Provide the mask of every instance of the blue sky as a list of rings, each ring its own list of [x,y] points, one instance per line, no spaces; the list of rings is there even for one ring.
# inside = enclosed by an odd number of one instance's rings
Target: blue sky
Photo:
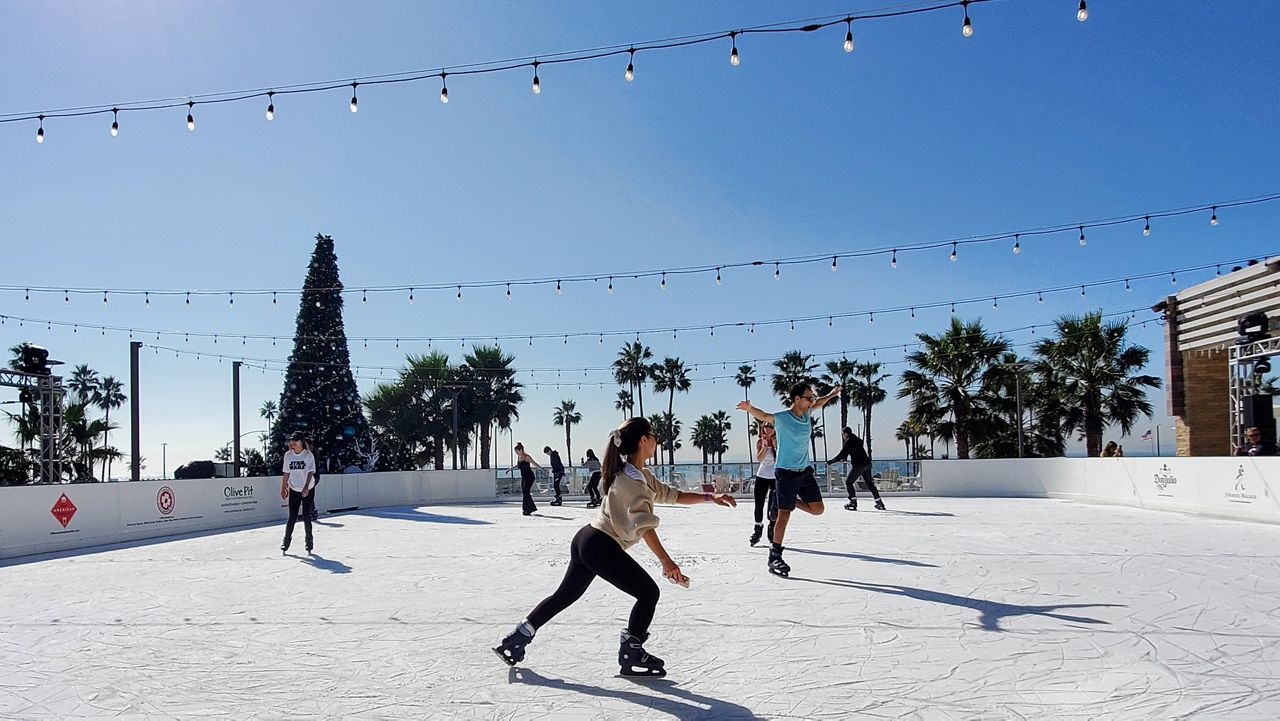
[[[317,232],[333,235],[347,287],[619,272],[853,250],[1052,225],[1277,192],[1278,20],[1267,2],[1093,2],[1088,23],[1076,22],[1074,0],[1007,1],[973,6],[974,36],[963,39],[959,11],[855,24],[856,52],[842,53],[843,27],[802,35],[744,37],[741,66],[730,67],[728,42],[638,55],[635,82],[623,82],[624,57],[542,69],[542,94],[532,95],[527,71],[449,81],[450,104],[438,103],[439,81],[360,90],[360,113],[347,112],[348,91],[282,98],[270,124],[259,101],[196,108],[198,132],[186,132],[183,108],[122,116],[120,137],[108,137],[109,117],[48,121],[42,146],[31,123],[0,125],[4,285],[155,288],[298,288]],[[549,53],[874,9],[878,2],[774,4],[657,2],[648,5],[551,3],[278,3],[0,2],[0,46],[7,48],[0,114],[255,88]],[[470,290],[458,304],[450,291],[347,300],[349,336],[480,336],[597,331],[786,318],[1008,293],[1273,253],[1279,203],[1223,212],[1215,229],[1201,216],[1155,222],[1147,239],[1136,225],[1093,231],[1082,249],[1073,234],[1030,240],[1016,257],[1005,243],[963,249],[954,264],[943,250],[903,255],[895,271],[882,259],[786,268],[777,282],[767,268],[726,271],[723,286],[706,276],[646,281],[552,289]],[[160,442],[168,443],[168,471],[230,440],[230,365],[148,352],[143,364],[143,450],[149,475],[160,472]],[[0,292],[0,314],[95,324],[240,334],[291,334],[297,301],[256,298],[155,301],[32,296]],[[815,354],[908,342],[947,323],[946,309],[797,327],[645,337],[659,359],[672,354],[700,367],[694,379],[729,373],[712,361],[776,357],[796,347]],[[1047,323],[1059,314],[1144,308],[1214,271],[1117,287],[959,309],[995,330]],[[612,406],[616,387],[529,388],[515,437],[534,447],[564,444],[550,411],[563,398],[576,399],[585,419],[575,430],[575,456],[621,418]],[[0,343],[41,342],[57,357],[127,379],[128,335],[15,326],[0,325]],[[623,339],[504,343],[523,368],[583,368],[609,365]],[[675,404],[687,427],[701,413],[731,408],[741,393],[730,381],[700,381]],[[280,375],[246,373],[244,430],[262,427],[255,408],[279,395]],[[182,344],[183,349],[283,359],[288,346],[223,339]],[[876,409],[875,450],[883,458],[902,454],[892,436],[906,405],[893,399]],[[394,366],[418,346],[351,343],[356,363]],[[1162,329],[1153,323],[1133,328],[1133,339],[1153,349],[1151,372],[1163,373]],[[607,374],[564,371],[559,381],[607,382]],[[1160,393],[1156,422],[1171,428]],[[128,450],[127,428],[112,443]],[[524,382],[554,381],[548,370]]]

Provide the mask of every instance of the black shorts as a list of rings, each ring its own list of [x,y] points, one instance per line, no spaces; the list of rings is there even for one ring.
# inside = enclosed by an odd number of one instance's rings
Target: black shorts
[[[803,470],[795,471],[781,468],[777,468],[775,473],[776,491],[779,509],[791,511],[795,508],[797,498],[811,504],[821,502],[822,495],[816,480],[813,466],[811,466]]]

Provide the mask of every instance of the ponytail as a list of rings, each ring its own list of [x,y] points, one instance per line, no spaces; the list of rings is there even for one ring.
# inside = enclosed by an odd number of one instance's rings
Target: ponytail
[[[640,440],[646,435],[652,435],[652,427],[649,421],[642,417],[633,417],[611,432],[606,443],[602,465],[603,493],[608,493],[614,477],[624,469],[626,458],[638,451]]]

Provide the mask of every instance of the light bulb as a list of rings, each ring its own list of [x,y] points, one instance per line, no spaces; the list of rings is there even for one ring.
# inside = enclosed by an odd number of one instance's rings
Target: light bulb
[[[1217,226],[1219,223],[1216,213],[1216,206],[1213,206],[1212,211],[1210,222],[1211,226]]]
[[[957,259],[957,251],[956,244],[954,243],[949,257],[950,261],[955,262]]]
[[[270,121],[274,119],[274,112],[275,112],[273,100],[274,91],[268,93],[269,103],[265,115],[266,120]]]
[[[445,79],[445,74],[441,74],[442,84],[442,88],[440,92],[439,99],[442,104],[447,104],[449,101],[447,85]]]
[[[561,281],[557,279],[556,286],[556,290],[557,294],[562,294]]]
[[[1080,234],[1079,237],[1079,242],[1078,240],[1080,246],[1085,246],[1087,241],[1082,226],[1079,229]]]
[[[358,112],[358,102],[356,92],[357,86],[358,88],[358,83],[354,82],[351,85],[353,89],[353,94],[350,101],[349,106],[350,112],[354,113]]]
[[[612,275],[609,278],[608,293],[612,295],[614,291]]]
[[[1013,254],[1019,254],[1021,249],[1020,248],[1020,243],[1019,236],[1015,234],[1015,243],[1012,250]]]
[[[722,285],[722,279],[720,269],[721,268],[717,267],[716,272],[716,281],[717,285]]]
[[[113,120],[112,124],[110,128],[110,133],[112,137],[118,136],[119,127],[118,122],[118,109],[113,108]]]
[[[966,13],[964,19],[962,30],[963,36],[967,38],[972,36],[973,32],[971,21],[967,13],[967,8]]]
[[[36,142],[41,145],[44,141],[44,135],[43,122],[44,116],[40,114],[39,119],[39,125],[38,130],[36,136]]]
[[[456,298],[457,302],[461,302],[462,296],[460,286],[457,289]]]
[[[1132,292],[1132,289],[1128,279],[1126,279],[1125,282],[1125,288],[1126,292]]]
[[[1086,299],[1086,290],[1084,286],[1081,286],[1081,294],[1080,294],[1082,299]]]
[[[838,269],[837,264],[837,258],[833,256],[833,259],[831,267],[831,271],[836,273]]]
[[[195,120],[193,114],[193,108],[194,104],[192,100],[188,102],[189,112],[186,119],[187,128],[190,132],[194,132],[195,128]]]
[[[993,308],[998,308],[998,299],[997,297],[993,297]]]
[[[534,61],[533,66],[533,71],[532,90],[533,94],[540,94],[541,90],[539,77],[537,72],[537,68],[539,64],[538,61]]]
[[[896,269],[898,264],[896,257],[896,249],[894,249],[891,256],[891,268]]]
[[[1149,236],[1151,232],[1149,221],[1149,216],[1145,216],[1144,221],[1145,221],[1143,231],[1142,231],[1144,236]]]
[[[1076,18],[1077,17],[1078,21],[1083,22],[1088,19],[1088,12],[1085,0],[1080,0],[1078,9]]]
[[[843,45],[844,52],[851,53],[854,49],[854,42],[851,27],[851,19],[846,21],[848,26]]]
[[[772,277],[776,280],[780,280],[780,271],[779,264],[775,262],[775,272]]]
[[[630,49],[628,63],[624,75],[624,77],[627,82],[633,81],[634,77],[634,61],[635,49]]]
[[[730,59],[731,66],[738,66],[740,63],[740,58],[738,50],[736,46],[736,36],[737,32],[730,32],[732,47]]]
[[[662,275],[662,278],[660,284],[660,289],[666,291],[667,287],[665,275],[665,271]]]

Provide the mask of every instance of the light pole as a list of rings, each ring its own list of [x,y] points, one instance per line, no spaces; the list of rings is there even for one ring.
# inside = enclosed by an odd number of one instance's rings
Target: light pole
[[[160,444],[162,447],[162,480],[167,478],[167,442],[163,442]]]
[[[1024,458],[1024,435],[1023,412],[1021,393],[1021,377],[1023,369],[1026,365],[1026,361],[1016,361],[1004,364],[1013,369],[1015,376],[1015,391],[1016,403],[1018,458]]]

